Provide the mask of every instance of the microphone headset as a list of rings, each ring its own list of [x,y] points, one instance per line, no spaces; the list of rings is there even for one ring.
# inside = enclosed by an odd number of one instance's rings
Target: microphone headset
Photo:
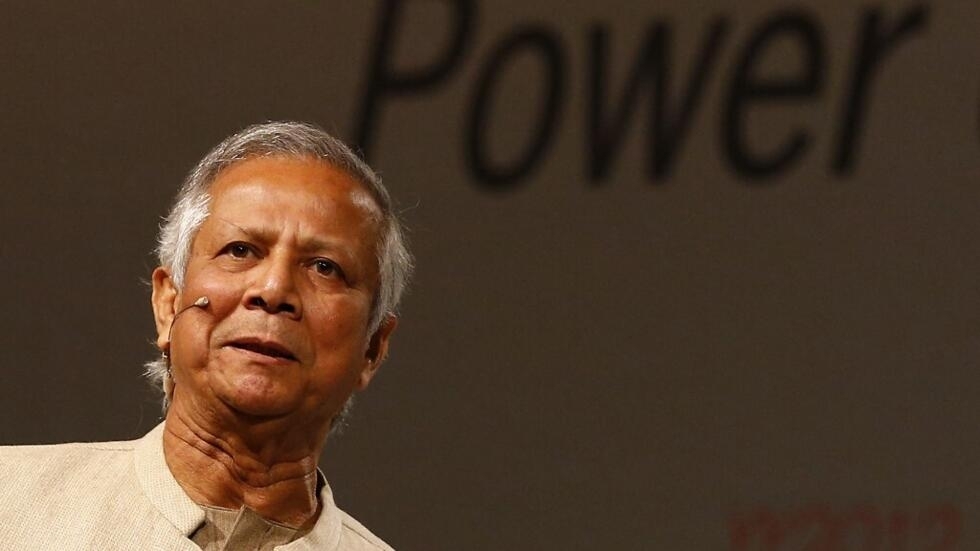
[[[210,302],[208,297],[204,296],[201,296],[191,304],[180,310],[173,318],[169,329],[167,343],[168,341],[168,348],[163,352],[164,358],[169,358],[169,344],[172,339],[172,333],[177,320],[182,314],[193,308],[200,308],[204,309],[208,307]]]

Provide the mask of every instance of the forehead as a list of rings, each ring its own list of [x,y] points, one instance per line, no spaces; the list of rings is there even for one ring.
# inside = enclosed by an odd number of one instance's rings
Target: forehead
[[[342,238],[367,242],[373,247],[377,239],[381,217],[380,209],[362,184],[345,172],[319,160],[306,158],[274,156],[249,159],[232,165],[218,174],[209,191],[211,196],[210,213],[201,231],[217,223],[227,222],[233,225],[258,229],[270,226],[278,231],[291,230],[300,238]]]
[[[233,164],[220,171],[210,187],[209,193],[213,199],[223,196],[233,189],[239,194],[247,188],[254,194],[266,193],[269,199],[281,199],[291,196],[303,195],[360,207],[367,214],[380,217],[380,212],[374,200],[361,183],[344,171],[324,161],[311,158],[283,156],[268,156],[247,159]]]

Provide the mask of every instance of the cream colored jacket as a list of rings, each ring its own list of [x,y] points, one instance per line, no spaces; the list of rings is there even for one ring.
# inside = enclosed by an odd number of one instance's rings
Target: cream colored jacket
[[[204,522],[204,512],[182,490],[166,466],[162,445],[162,423],[141,439],[132,441],[31,446],[0,447],[0,550],[195,550],[199,548],[188,538]],[[300,539],[276,548],[284,551],[319,550],[342,551],[375,551],[392,549],[335,505],[329,485],[324,485],[321,495],[322,511],[313,529]]]

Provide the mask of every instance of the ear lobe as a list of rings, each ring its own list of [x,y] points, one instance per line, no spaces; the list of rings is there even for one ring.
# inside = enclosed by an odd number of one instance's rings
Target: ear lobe
[[[174,318],[175,308],[178,292],[169,271],[162,267],[157,267],[152,273],[152,290],[151,303],[153,310],[156,328],[158,333],[157,346],[161,351],[166,349],[169,345],[169,331]]]
[[[387,356],[390,337],[394,331],[398,324],[398,318],[393,315],[388,315],[371,337],[365,354],[366,364],[360,375],[358,383],[358,390],[362,390],[366,388],[376,373]]]

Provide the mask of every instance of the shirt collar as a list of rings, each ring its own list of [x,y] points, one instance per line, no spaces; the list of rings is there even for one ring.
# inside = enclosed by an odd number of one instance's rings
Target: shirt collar
[[[182,533],[186,536],[191,534],[205,519],[204,511],[188,497],[171,473],[166,463],[163,448],[164,423],[160,423],[150,432],[138,441],[135,450],[135,466],[137,477],[144,493],[156,509]]]

